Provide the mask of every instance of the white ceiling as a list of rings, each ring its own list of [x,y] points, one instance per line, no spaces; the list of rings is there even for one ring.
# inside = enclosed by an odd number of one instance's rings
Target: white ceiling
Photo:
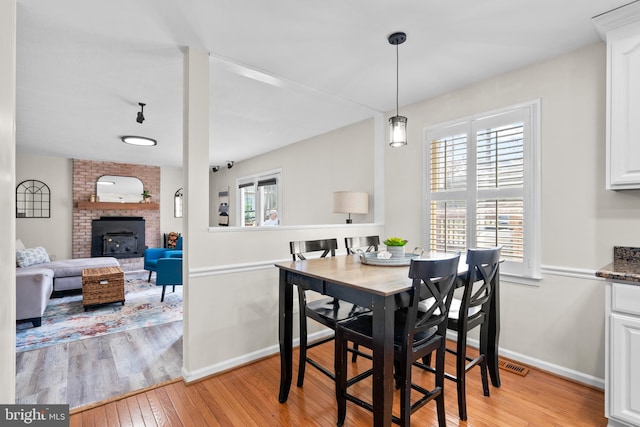
[[[400,106],[411,104],[493,76],[571,51],[600,40],[590,18],[625,4],[630,0],[276,0],[55,0],[17,0],[17,148],[20,153],[165,166],[182,165],[182,48],[189,45],[211,53],[211,110],[210,165],[225,164],[227,160],[239,161],[373,116],[377,113],[396,110],[396,48],[388,43],[387,36],[394,31],[407,32],[407,41],[399,46]],[[120,141],[122,135],[143,135],[159,140],[156,147],[132,147]],[[144,124],[135,122],[139,102],[146,103]]]

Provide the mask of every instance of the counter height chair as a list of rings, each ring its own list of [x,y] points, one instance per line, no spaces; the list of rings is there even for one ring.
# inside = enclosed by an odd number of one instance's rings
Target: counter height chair
[[[409,270],[409,276],[412,280],[412,285],[409,295],[409,307],[396,310],[394,325],[394,363],[397,383],[400,387],[400,417],[393,416],[393,421],[402,426],[410,426],[410,415],[431,400],[436,400],[439,427],[446,426],[446,417],[444,401],[445,343],[449,308],[451,303],[457,274],[459,255],[455,254],[449,258],[435,259],[412,259]],[[335,347],[336,396],[338,407],[338,426],[342,426],[346,416],[346,402],[351,401],[373,412],[373,404],[348,393],[348,387],[371,375],[372,369],[347,381],[347,345],[348,341],[373,349],[373,317],[368,313],[339,323],[336,328]],[[435,373],[435,387],[429,390],[412,383],[412,363],[436,350],[436,368],[430,370]],[[420,294],[433,298],[432,303],[425,312],[420,310]],[[417,399],[411,399],[412,389],[422,395]]]
[[[370,310],[335,298],[324,298],[307,302],[305,290],[297,285],[300,319],[300,349],[297,387],[303,387],[305,368],[307,362],[335,381],[335,376],[333,372],[318,363],[307,355],[307,350],[333,340],[333,335],[310,344],[307,343],[307,317],[313,319],[321,324],[334,330],[338,322]],[[337,238],[306,241],[290,241],[290,252],[294,261],[299,260],[306,260],[310,253],[316,253],[321,252],[320,257],[334,256],[337,248]]]
[[[356,249],[361,249],[366,252],[377,251],[380,244],[380,240],[379,236],[362,236],[358,237],[345,237],[345,245],[348,254],[355,254]]]
[[[460,420],[467,420],[466,399],[466,373],[476,365],[480,365],[483,390],[483,395],[490,396],[487,372],[487,345],[488,321],[493,293],[495,289],[495,279],[500,261],[501,246],[487,249],[468,249],[466,257],[468,268],[464,281],[464,291],[462,299],[453,298],[449,314],[448,328],[457,332],[456,350],[447,347],[447,352],[456,355],[456,375],[445,374],[446,378],[457,383],[458,407]],[[475,358],[466,356],[467,338],[468,332],[480,326],[480,344],[479,355]],[[423,362],[416,365],[424,368],[431,361],[428,355]]]

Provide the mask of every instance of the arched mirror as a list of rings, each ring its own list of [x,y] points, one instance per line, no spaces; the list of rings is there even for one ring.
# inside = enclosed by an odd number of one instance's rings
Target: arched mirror
[[[138,178],[125,176],[110,176],[106,175],[100,177],[96,184],[96,194],[99,202],[139,203],[142,199],[142,194],[144,189],[142,181]]]

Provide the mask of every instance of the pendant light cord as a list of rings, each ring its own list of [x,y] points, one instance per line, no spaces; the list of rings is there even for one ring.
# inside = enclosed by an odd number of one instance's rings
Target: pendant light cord
[[[396,44],[396,116],[399,116],[399,46],[400,45]]]

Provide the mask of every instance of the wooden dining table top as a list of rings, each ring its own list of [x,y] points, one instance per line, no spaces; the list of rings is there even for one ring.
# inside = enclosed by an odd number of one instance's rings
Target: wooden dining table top
[[[411,288],[412,281],[408,276],[409,266],[372,265],[362,263],[358,255],[343,255],[330,257],[277,263],[275,267],[292,272],[298,272],[308,276],[379,295],[387,296],[405,292]],[[455,254],[443,253],[425,253],[420,258],[427,259],[440,259],[455,256]],[[462,256],[461,257],[458,267],[459,274],[464,274],[468,268]]]

